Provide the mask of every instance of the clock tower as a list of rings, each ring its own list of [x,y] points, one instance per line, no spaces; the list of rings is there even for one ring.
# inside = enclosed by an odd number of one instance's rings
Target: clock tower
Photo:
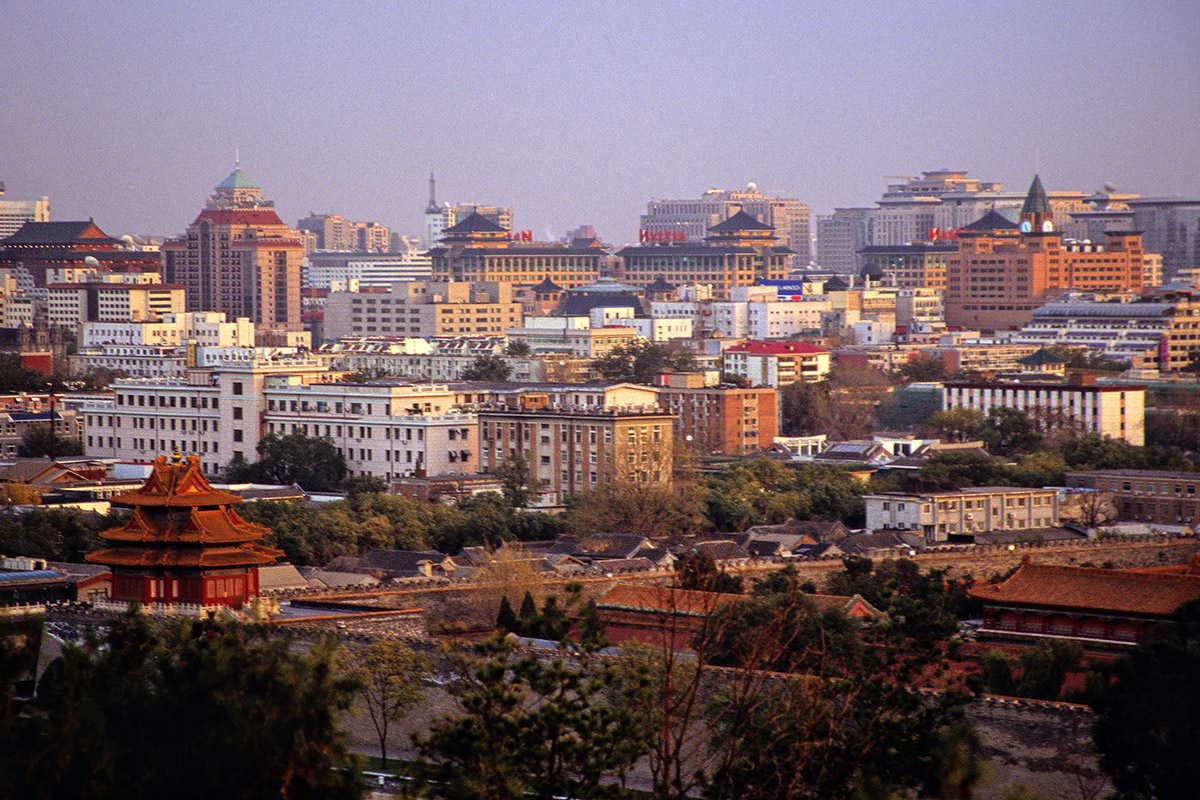
[[[1019,226],[1021,234],[1054,233],[1056,229],[1053,219],[1053,215],[1044,189],[1039,176],[1035,175],[1021,209]]]

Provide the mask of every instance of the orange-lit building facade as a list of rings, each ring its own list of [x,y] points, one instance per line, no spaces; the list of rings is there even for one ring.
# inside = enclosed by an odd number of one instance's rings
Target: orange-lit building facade
[[[1015,329],[1030,323],[1035,309],[1056,293],[1069,289],[1108,291],[1141,291],[1143,284],[1143,246],[1140,232],[1106,232],[1104,244],[1080,244],[1063,241],[1039,178],[1035,176],[1021,213],[1019,226],[993,211],[958,232],[959,249],[946,257],[945,315],[947,325],[984,330]]]

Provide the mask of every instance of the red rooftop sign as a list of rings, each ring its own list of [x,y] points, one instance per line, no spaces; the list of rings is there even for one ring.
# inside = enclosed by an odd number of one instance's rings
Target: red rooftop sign
[[[642,229],[639,232],[639,241],[643,243],[652,242],[664,243],[669,242],[680,242],[686,240],[686,233],[683,231],[662,231]]]

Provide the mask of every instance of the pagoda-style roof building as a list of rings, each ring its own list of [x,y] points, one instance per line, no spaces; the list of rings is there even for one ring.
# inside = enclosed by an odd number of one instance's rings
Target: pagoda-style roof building
[[[1186,566],[1162,569],[1114,569],[1034,564],[1027,555],[1018,570],[1005,580],[996,584],[974,584],[968,593],[982,602],[984,623],[979,635],[984,638],[1034,642],[1054,637],[1078,640],[1087,647],[1102,649],[1128,647],[1142,641],[1154,625],[1171,617],[1182,604],[1200,597],[1200,559],[1195,559]]]
[[[147,605],[240,606],[259,592],[258,567],[275,561],[283,552],[257,543],[269,532],[265,527],[245,521],[233,510],[242,498],[213,488],[201,471],[197,455],[184,460],[177,455],[170,463],[164,455],[157,458],[142,488],[113,497],[114,504],[132,507],[133,515],[125,525],[98,534],[110,546],[86,556],[86,561],[109,566],[113,573],[112,600],[137,601]]]

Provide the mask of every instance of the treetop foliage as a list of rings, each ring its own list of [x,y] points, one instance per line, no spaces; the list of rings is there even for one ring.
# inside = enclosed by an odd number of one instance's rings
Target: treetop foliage
[[[271,636],[262,628],[212,622],[176,621],[158,629],[146,618],[130,616],[115,623],[104,636],[81,648],[67,644],[63,656],[52,663],[41,680],[37,697],[0,718],[0,796],[29,798],[88,797],[94,798],[225,797],[355,798],[360,796],[358,764],[346,748],[335,719],[348,707],[355,682],[340,676],[334,665],[334,648],[330,642],[317,642],[308,653],[294,653],[285,639]]]

